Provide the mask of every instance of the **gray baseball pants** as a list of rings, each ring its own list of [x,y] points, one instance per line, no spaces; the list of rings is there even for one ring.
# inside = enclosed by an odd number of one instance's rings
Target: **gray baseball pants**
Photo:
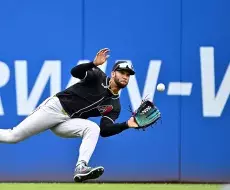
[[[62,107],[58,98],[56,97],[49,97],[40,105],[39,105],[37,109],[26,118],[18,125],[12,129],[0,129],[0,143],[16,143],[21,141],[31,136],[39,133],[49,129],[57,135],[61,137],[67,138],[71,138],[82,137],[82,140],[79,152],[78,162],[84,161],[87,163],[89,162],[90,158],[93,153],[97,143],[100,131],[99,126],[95,123],[89,120],[78,118],[70,118],[64,111]]]

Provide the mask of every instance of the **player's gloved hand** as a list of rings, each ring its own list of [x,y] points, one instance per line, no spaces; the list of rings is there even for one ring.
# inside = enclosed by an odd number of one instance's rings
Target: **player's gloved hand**
[[[131,117],[127,122],[127,123],[130,128],[134,128],[138,127],[138,124],[135,122],[134,117]]]
[[[146,99],[147,100],[143,100],[137,110],[133,112],[133,116],[134,120],[138,126],[134,129],[141,129],[145,130],[146,128],[155,124],[161,119],[161,114],[159,110],[154,104],[154,103]]]
[[[111,51],[107,48],[103,48],[105,49],[101,49],[97,54],[93,62],[96,66],[102,65],[107,60],[109,56],[108,53]]]

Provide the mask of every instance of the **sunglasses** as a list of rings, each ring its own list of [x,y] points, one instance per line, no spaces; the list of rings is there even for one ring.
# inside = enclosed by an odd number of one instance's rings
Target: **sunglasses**
[[[125,63],[121,63],[116,66],[114,70],[121,69],[129,69],[133,71],[134,71],[132,64],[127,62],[123,62]]]

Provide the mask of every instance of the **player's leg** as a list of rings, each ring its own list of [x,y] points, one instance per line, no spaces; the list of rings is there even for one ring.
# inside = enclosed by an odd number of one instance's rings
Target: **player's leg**
[[[95,149],[98,139],[100,133],[100,129],[98,125],[95,123],[89,120],[77,118],[75,119],[71,119],[52,128],[51,130],[57,135],[66,138],[71,138],[82,137],[82,142],[79,151],[79,156],[74,175],[74,179],[76,182],[79,181],[83,181],[89,179],[93,179],[97,178],[103,174],[104,170],[104,168],[100,166],[100,167],[93,168],[87,167],[89,161]]]
[[[50,128],[56,125],[69,119],[69,117],[61,112],[61,108],[60,103],[59,103],[57,98],[53,97],[46,99],[31,115],[30,115],[18,125],[12,129],[0,129],[0,142],[3,143],[16,143],[21,141],[33,135],[37,134]]]

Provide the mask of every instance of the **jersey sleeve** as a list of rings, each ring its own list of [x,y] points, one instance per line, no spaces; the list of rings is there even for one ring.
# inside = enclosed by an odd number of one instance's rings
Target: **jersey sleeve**
[[[89,62],[91,63],[87,63],[81,64],[76,66],[71,69],[71,75],[76,78],[79,78],[81,80],[91,80],[95,78],[96,78],[97,73],[95,68],[97,67],[92,63],[94,62]]]
[[[115,120],[119,117],[120,111],[111,111],[110,113],[103,116],[100,123],[100,135],[103,137],[107,137],[118,134],[125,130],[129,128],[126,122],[120,123],[115,123]]]

